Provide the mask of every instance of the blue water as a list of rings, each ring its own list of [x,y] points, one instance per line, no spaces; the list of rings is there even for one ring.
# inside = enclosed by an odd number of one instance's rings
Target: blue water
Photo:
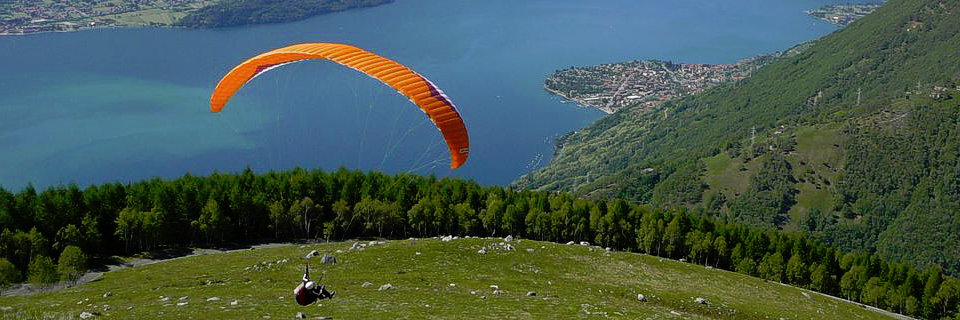
[[[340,167],[465,177],[486,184],[504,184],[549,161],[554,137],[585,126],[604,114],[565,103],[541,89],[544,77],[563,67],[653,58],[696,63],[730,63],[745,57],[781,50],[834,31],[836,27],[805,16],[802,11],[832,1],[690,0],[652,1],[624,0],[589,1],[577,0],[400,0],[390,5],[321,16],[299,22],[218,30],[155,28],[90,30],[83,32],[0,37],[0,186],[16,190],[30,183],[39,187],[75,182],[83,185],[112,181],[129,181],[157,176],[173,179],[186,173],[235,172],[249,166],[259,172],[296,167],[334,169]],[[241,61],[267,50],[301,42],[335,42],[352,44],[405,64],[431,79],[454,100],[467,124],[471,140],[471,157],[462,169],[450,172],[448,157],[437,130],[408,101],[371,79],[329,63],[307,62],[285,66],[260,77],[241,91],[220,115],[208,113],[208,95],[221,76]]]

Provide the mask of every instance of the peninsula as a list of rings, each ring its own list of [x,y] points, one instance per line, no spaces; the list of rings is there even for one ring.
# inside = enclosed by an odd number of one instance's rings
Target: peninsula
[[[556,71],[545,80],[544,89],[584,107],[594,107],[609,114],[615,113],[627,107],[637,104],[642,104],[644,109],[650,109],[665,101],[700,92],[726,82],[741,80],[749,76],[753,71],[780,56],[799,52],[805,45],[783,52],[744,59],[733,64],[689,64],[658,60],[639,60],[585,67],[572,67]]]
[[[870,13],[874,10],[880,7],[883,3],[859,3],[855,4],[849,4],[827,5],[820,8],[805,11],[807,14],[830,23],[842,26],[847,25],[860,18]]]
[[[115,0],[61,1],[44,0],[40,1],[0,1],[0,35],[18,35],[45,32],[66,32],[95,28],[152,26],[156,27],[173,26],[199,28],[209,28],[295,21],[305,19],[315,15],[392,3],[395,0],[290,0],[268,1],[245,0],[233,1],[201,0]]]

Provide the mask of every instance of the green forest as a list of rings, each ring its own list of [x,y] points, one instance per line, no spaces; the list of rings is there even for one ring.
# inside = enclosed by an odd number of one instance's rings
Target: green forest
[[[238,1],[221,1],[213,5],[195,11],[178,21],[178,25],[196,28],[211,28],[230,27],[255,24],[289,22],[301,20],[317,15],[357,8],[370,7],[391,3],[395,0],[269,0],[265,1],[259,0],[242,0]]]
[[[557,242],[584,241],[613,249],[645,253],[730,270],[858,301],[899,313],[935,319],[959,315],[960,280],[946,274],[937,266],[917,270],[912,264],[886,259],[878,253],[844,250],[797,232],[778,231],[726,222],[708,210],[658,209],[621,200],[583,200],[564,193],[535,192],[482,186],[470,181],[403,175],[392,176],[341,169],[331,173],[298,169],[288,172],[256,175],[249,169],[238,175],[216,174],[205,178],[188,175],[170,182],[158,179],[129,184],[107,184],[81,189],[73,184],[38,191],[30,187],[15,193],[0,190],[0,278],[4,285],[26,279],[40,285],[75,276],[84,256],[105,256],[184,246],[225,246],[255,242],[319,239],[386,238],[430,237],[442,235],[513,236]]]
[[[810,236],[846,249],[863,249],[923,267],[938,265],[954,275],[960,270],[960,211],[955,209],[960,190],[956,188],[957,148],[956,131],[960,75],[960,3],[953,1],[919,0],[891,0],[871,14],[815,42],[800,53],[778,59],[742,81],[726,84],[701,94],[671,101],[648,113],[628,109],[602,119],[586,128],[558,139],[555,158],[548,167],[531,173],[514,182],[513,187],[547,191],[565,191],[594,199],[619,197],[667,208],[679,206],[713,208],[730,220],[761,227],[805,232]],[[804,139],[804,135],[818,135],[816,139]]]

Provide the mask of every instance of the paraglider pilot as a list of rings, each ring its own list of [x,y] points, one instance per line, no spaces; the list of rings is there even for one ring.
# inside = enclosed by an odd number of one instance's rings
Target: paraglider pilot
[[[294,290],[295,298],[298,304],[302,306],[306,306],[323,299],[330,299],[334,297],[335,293],[326,290],[325,286],[319,285],[315,282],[309,279],[309,265],[306,265],[301,284]],[[322,273],[319,280],[322,280]]]

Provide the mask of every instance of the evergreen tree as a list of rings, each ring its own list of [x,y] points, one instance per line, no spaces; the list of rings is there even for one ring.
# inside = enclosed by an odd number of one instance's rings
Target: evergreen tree
[[[927,273],[926,280],[923,291],[923,295],[921,299],[923,315],[928,318],[932,318],[937,313],[936,298],[937,293],[939,290],[942,280],[942,270],[937,267],[931,267]]]
[[[830,292],[833,285],[833,279],[824,265],[820,264],[816,264],[813,269],[810,275],[810,287],[814,290],[820,292]]]
[[[684,247],[683,247],[685,235],[685,229],[682,221],[683,219],[683,214],[681,213],[674,216],[674,217],[666,228],[664,234],[665,251],[668,256],[673,257],[680,256],[684,251]]]
[[[51,258],[44,256],[37,256],[31,261],[28,273],[28,281],[33,284],[43,287],[54,283],[58,281],[58,276],[56,268]]]
[[[756,275],[756,263],[752,259],[748,257],[744,257],[737,265],[736,271],[743,274],[752,275]]]
[[[10,261],[5,258],[0,258],[0,288],[16,283],[20,280],[20,273],[14,265]]]
[[[840,283],[840,289],[846,299],[855,300],[859,298],[861,290],[860,283],[866,275],[866,271],[864,267],[857,265],[850,268],[842,277]]]
[[[774,253],[765,255],[758,267],[757,271],[762,278],[773,281],[779,282],[783,282],[783,273],[784,265],[782,256],[779,253],[775,252]]]
[[[801,257],[800,257],[799,253],[796,253],[788,260],[786,268],[787,281],[793,284],[800,286],[805,286],[809,277],[807,272],[808,268],[804,264]]]
[[[58,272],[64,281],[75,282],[86,272],[86,263],[87,257],[81,250],[79,247],[73,245],[65,247],[58,260]]]

